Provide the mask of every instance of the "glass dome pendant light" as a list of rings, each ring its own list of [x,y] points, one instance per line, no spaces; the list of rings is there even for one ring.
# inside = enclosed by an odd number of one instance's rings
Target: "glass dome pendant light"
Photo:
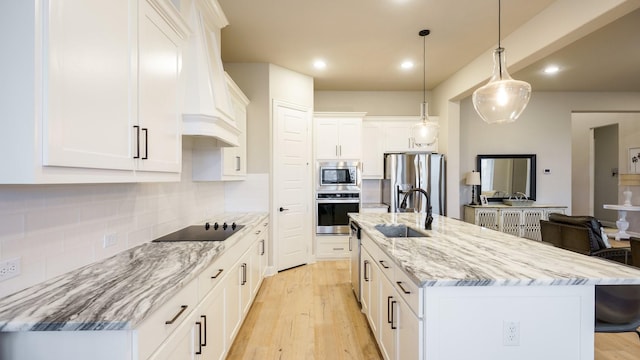
[[[498,48],[494,50],[494,64],[493,73],[488,83],[474,91],[472,101],[475,109],[482,119],[489,124],[498,123],[507,123],[514,122],[520,115],[528,104],[531,94],[531,86],[526,82],[512,79],[507,70],[504,48],[501,47],[500,40],[501,5],[500,0],[498,0]]]
[[[426,36],[430,34],[430,30],[425,29],[420,31],[419,34],[423,39],[423,102],[421,103],[420,112],[421,121],[412,126],[411,131],[411,135],[414,142],[414,146],[419,147],[428,146],[433,144],[436,142],[438,134],[439,124],[433,121],[430,121],[428,117],[428,105],[426,101]]]

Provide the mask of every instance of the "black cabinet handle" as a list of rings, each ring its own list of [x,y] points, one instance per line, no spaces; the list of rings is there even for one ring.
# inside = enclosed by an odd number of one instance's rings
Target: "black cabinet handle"
[[[279,209],[280,213],[281,212],[289,210],[289,209],[281,207]]]
[[[186,305],[182,305],[180,310],[171,320],[165,321],[165,324],[169,325],[173,324],[182,313],[186,310],[188,306]]]
[[[207,332],[206,317],[205,315],[201,315],[202,320],[203,318],[204,338],[204,342],[201,343],[202,346],[206,346],[207,338]]]
[[[225,270],[221,269],[218,269],[218,271],[215,275],[211,277],[211,279],[215,279]]]
[[[136,154],[132,157],[135,159],[140,158],[140,127],[136,125],[133,126],[133,127],[136,131]]]
[[[391,310],[390,300],[394,298],[392,296],[388,296],[387,303],[387,322],[390,324],[392,324],[392,314],[390,314]]]
[[[397,284],[404,293],[405,294],[411,294],[411,292],[405,289],[403,286],[401,281],[397,281]]]
[[[363,273],[364,279],[367,283],[369,280],[369,279],[368,275],[367,270],[369,263],[369,261],[367,260],[365,260],[363,265],[364,269],[363,268],[364,275]]]
[[[245,285],[247,281],[247,265],[248,264],[244,263],[241,265],[242,269],[242,276],[241,285]]]
[[[145,136],[145,155],[140,159],[146,160],[144,159],[148,159],[148,130],[149,129],[145,128],[140,129],[144,132]]]
[[[391,268],[385,264],[384,260],[379,260],[379,262],[383,268],[387,269]]]
[[[391,302],[391,329],[397,329],[397,326],[395,326],[394,315],[394,306],[397,302],[394,300],[392,301]]]
[[[201,322],[197,322],[194,324],[198,325],[199,333],[198,338],[199,336],[198,347],[198,351],[197,351],[194,353],[198,355],[202,354],[202,324]]]
[[[265,239],[261,240],[261,251],[260,255],[264,255],[265,253],[265,240],[263,240]]]

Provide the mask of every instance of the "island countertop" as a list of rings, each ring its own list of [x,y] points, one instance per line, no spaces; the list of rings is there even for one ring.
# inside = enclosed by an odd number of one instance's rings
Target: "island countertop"
[[[78,269],[0,299],[0,332],[17,331],[127,330],[132,329],[193,279],[213,261],[250,232],[258,224],[267,218],[267,213],[247,213],[243,214],[222,214],[206,221],[242,224],[246,226],[224,241],[202,242],[150,242],[122,252],[114,256]]]
[[[554,247],[541,242],[518,237],[446,217],[434,215],[432,230],[424,230],[425,214],[407,213],[350,213],[349,217],[358,224],[377,245],[420,286],[539,286],[640,284],[640,269],[599,258],[585,255]],[[397,225],[402,224],[421,230],[427,237],[397,238],[387,238],[374,228],[378,224]]]

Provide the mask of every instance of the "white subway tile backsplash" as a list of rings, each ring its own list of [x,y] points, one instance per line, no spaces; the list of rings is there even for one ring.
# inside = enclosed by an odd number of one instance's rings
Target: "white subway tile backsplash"
[[[191,182],[190,151],[184,152],[182,182],[168,183],[41,185],[0,185],[0,260],[20,256],[22,260],[20,276],[0,282],[0,297],[4,296],[79,267],[111,256],[121,251],[134,247],[181,228],[214,216],[224,211],[225,185],[220,182]],[[104,248],[104,235],[115,234],[117,240],[115,245]]]

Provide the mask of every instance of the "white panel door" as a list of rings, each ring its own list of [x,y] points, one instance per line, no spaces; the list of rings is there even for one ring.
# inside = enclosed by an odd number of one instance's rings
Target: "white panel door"
[[[135,47],[135,28],[129,15],[132,2],[125,0],[109,1],[86,0],[82,1],[46,1],[43,15],[48,17],[44,34],[45,49],[44,60],[44,86],[43,165],[132,170],[134,165],[132,158],[132,134],[136,119],[132,103],[135,99],[133,84],[135,77],[134,68],[131,64]]]
[[[309,129],[311,120],[311,109],[274,101],[274,151],[273,166],[274,170],[273,183],[274,205],[275,209],[274,244],[277,256],[277,269],[281,270],[308,263],[311,239],[311,223],[312,219],[311,204],[311,191],[312,185],[310,171],[311,142]]]

